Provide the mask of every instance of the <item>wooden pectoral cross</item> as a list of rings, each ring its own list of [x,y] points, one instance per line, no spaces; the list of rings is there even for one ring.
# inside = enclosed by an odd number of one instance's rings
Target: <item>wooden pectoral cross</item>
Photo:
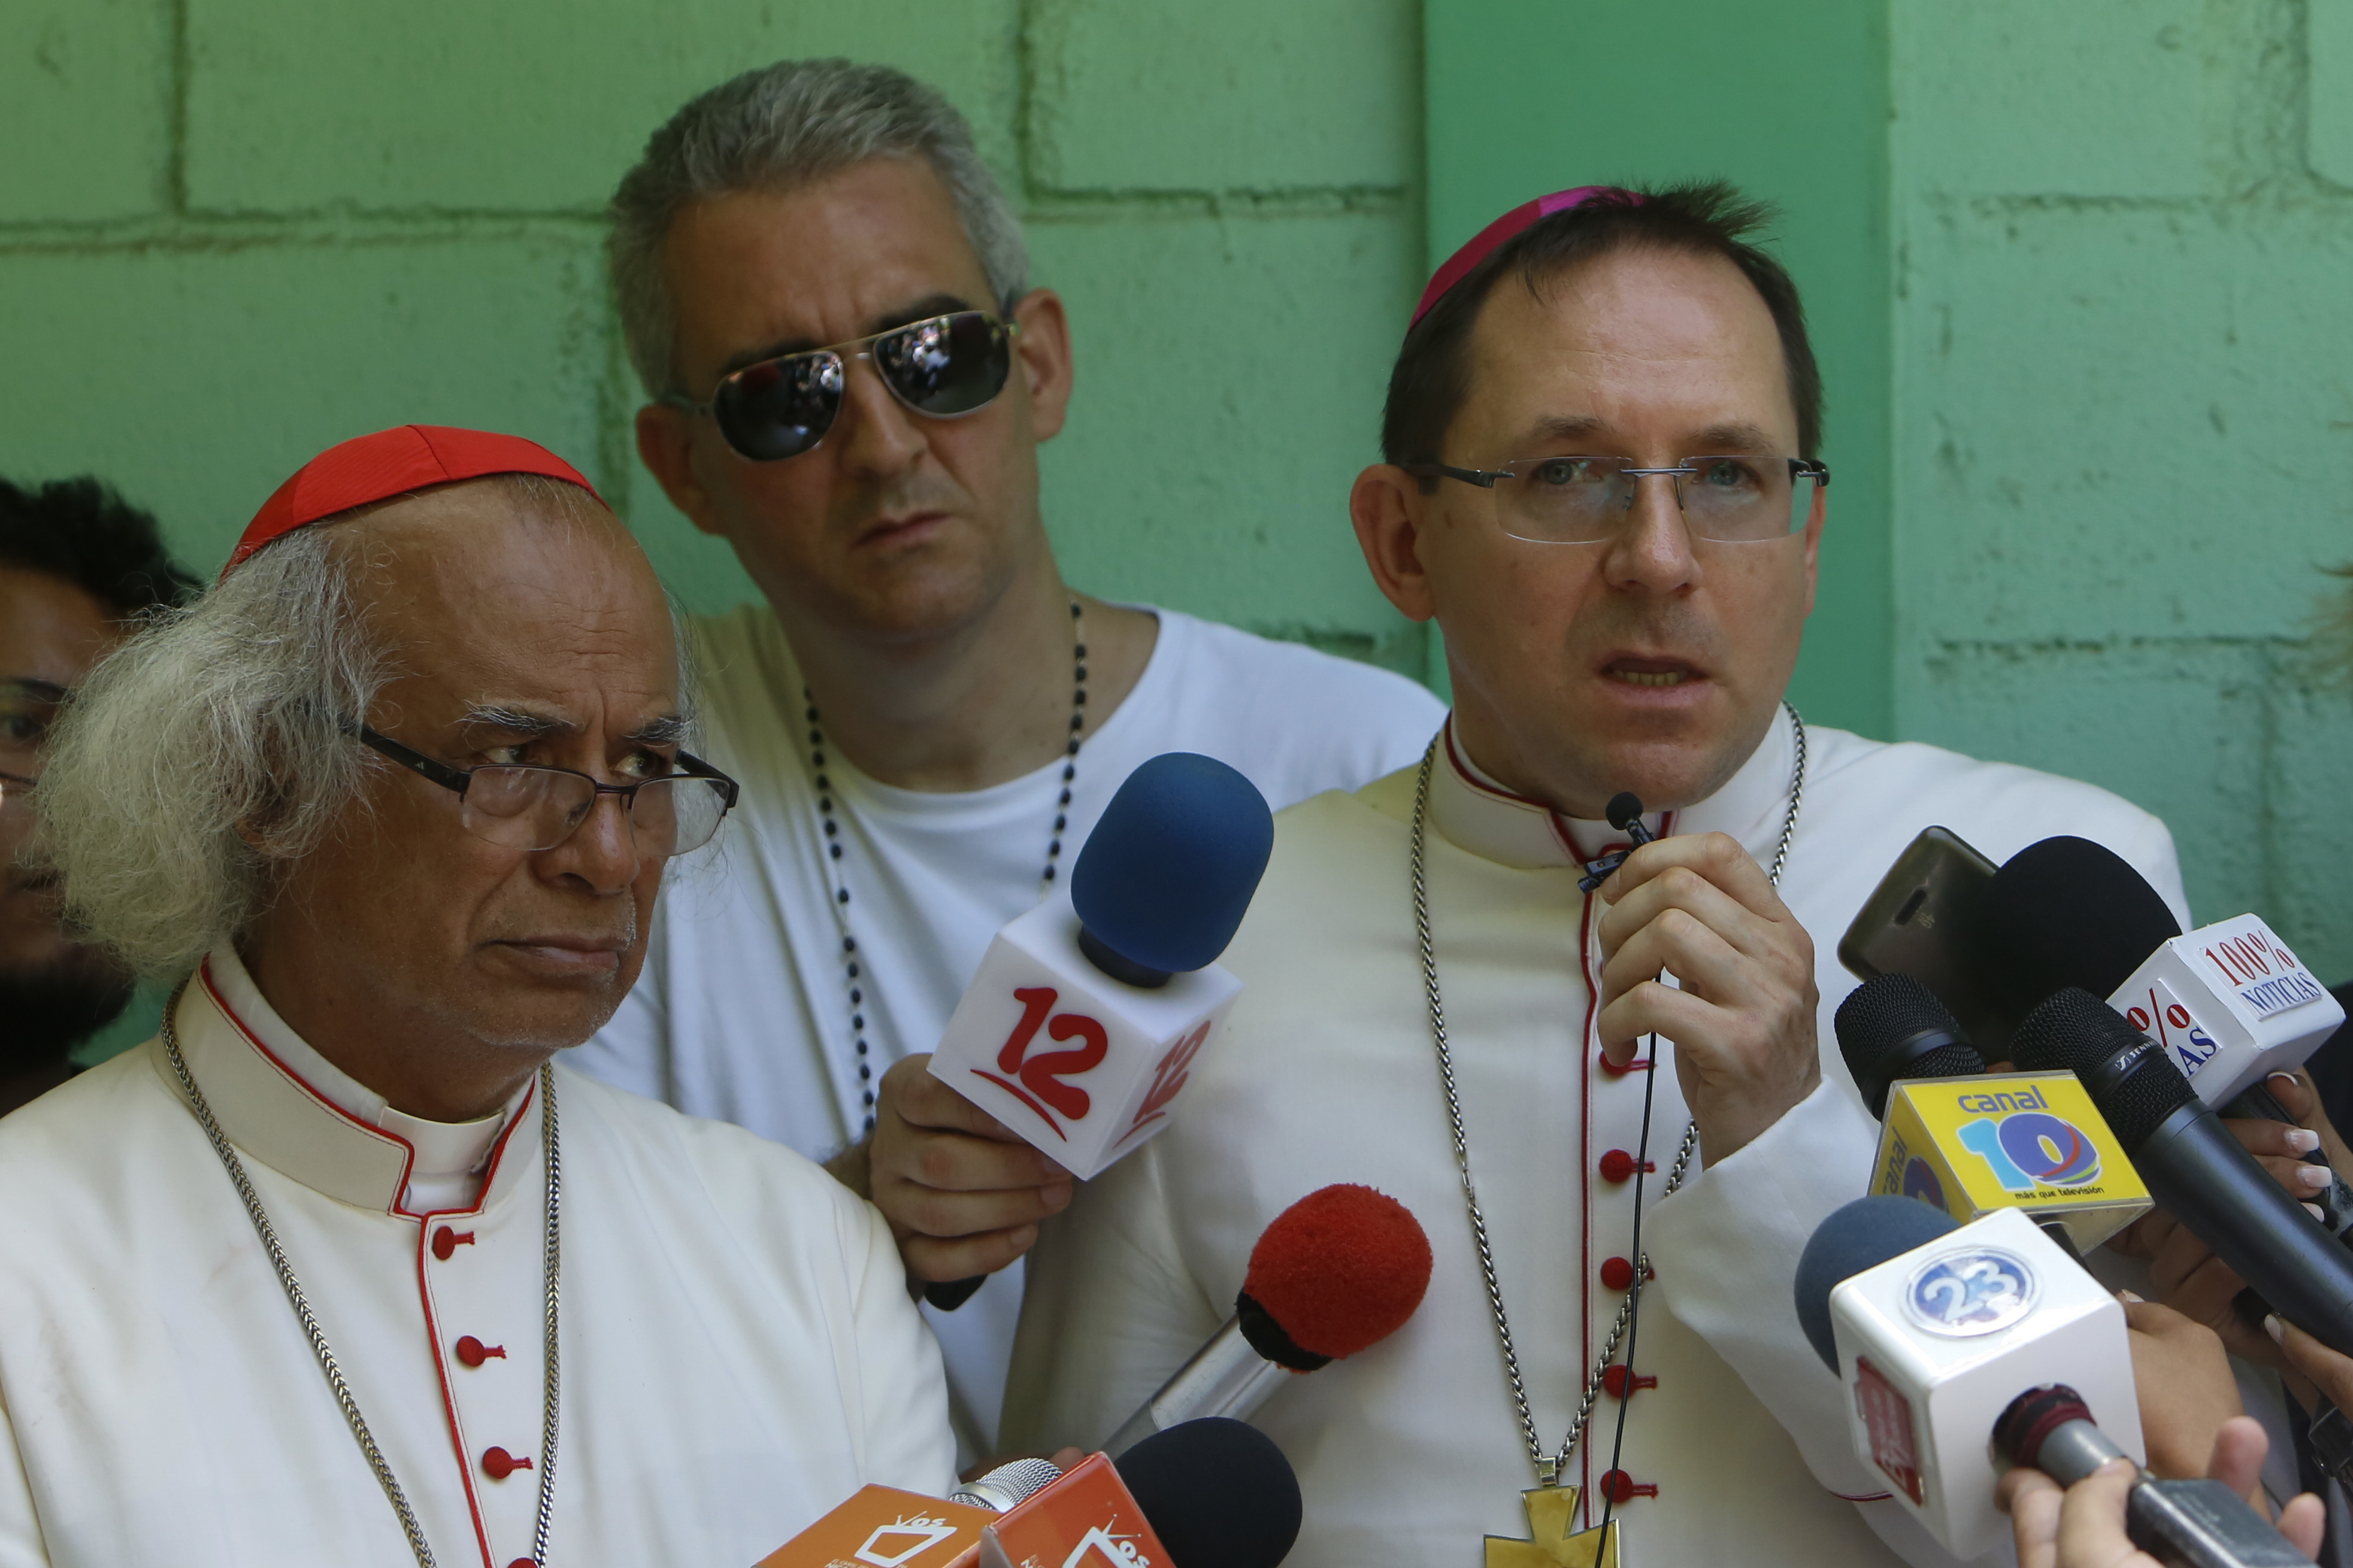
[[[1526,1540],[1485,1536],[1485,1568],[1619,1568],[1617,1521],[1573,1534],[1569,1532],[1579,1498],[1579,1488],[1546,1487],[1522,1493],[1533,1539]]]

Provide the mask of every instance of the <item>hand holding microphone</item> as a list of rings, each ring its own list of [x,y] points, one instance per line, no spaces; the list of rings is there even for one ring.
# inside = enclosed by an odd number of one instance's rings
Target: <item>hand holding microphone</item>
[[[1075,860],[1070,904],[1050,900],[998,932],[950,1020],[937,1052],[898,1062],[882,1078],[871,1156],[871,1195],[892,1224],[913,1278],[934,1282],[926,1298],[949,1308],[1035,1243],[1038,1223],[1069,1205],[1074,1177],[1089,1177],[1161,1131],[1239,989],[1239,982],[1214,963],[1241,921],[1271,851],[1272,822],[1264,800],[1243,775],[1210,757],[1172,752],[1149,760],[1124,781]]]
[[[1964,1227],[1915,1200],[1876,1195],[1845,1205],[1819,1226],[1799,1262],[1796,1310],[1809,1338],[1846,1386],[1855,1453],[1889,1482],[1894,1498],[1957,1556],[1979,1556],[2001,1532],[1996,1505],[2001,1470],[2012,1466],[2036,1466],[2070,1483],[2115,1458],[2132,1460],[2142,1441],[2135,1366],[2120,1306],[2016,1210],[2001,1210]],[[2136,1460],[2126,1469],[2123,1529],[2160,1563],[2211,1568],[2292,1568],[2309,1560],[2228,1487],[2211,1480],[2164,1480],[2144,1473]],[[2038,1511],[2020,1536],[2022,1546],[2036,1545],[2044,1521]],[[2010,1481],[1999,1496],[2031,1495],[2031,1482]],[[2068,1568],[2114,1568],[2113,1560],[2076,1559]]]
[[[1620,1068],[1630,1062],[1641,1037],[1653,1034],[1673,1043],[1677,1081],[1700,1131],[1704,1159],[1715,1165],[1751,1141],[1811,1092],[1820,1078],[1812,942],[1755,858],[1728,835],[1712,833],[1657,839],[1634,848],[1599,888],[1610,906],[1598,931],[1602,955],[1597,1031],[1606,1057]],[[1629,833],[1640,825],[1640,801],[1623,794],[1611,802],[1612,823]]]
[[[2274,1526],[2265,1526],[2253,1503],[2229,1504],[2255,1494],[2269,1442],[2260,1423],[2242,1415],[2227,1423],[2218,1437],[2203,1484],[2154,1481],[2124,1456],[2100,1445],[2095,1432],[2070,1431],[2047,1439],[2036,1457],[2066,1479],[2021,1461],[2002,1476],[1997,1493],[1998,1505],[2011,1515],[2019,1568],[2306,1568],[2318,1554],[2325,1531],[2327,1512],[2320,1498],[2306,1492],[2289,1502]]]

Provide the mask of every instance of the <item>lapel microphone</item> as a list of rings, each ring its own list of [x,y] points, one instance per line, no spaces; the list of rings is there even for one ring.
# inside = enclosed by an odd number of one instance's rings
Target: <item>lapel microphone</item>
[[[1615,830],[1624,833],[1635,848],[1655,841],[1643,821],[1644,807],[1638,795],[1627,790],[1612,797],[1605,808],[1605,817]],[[1620,866],[1630,850],[1614,850],[1584,866],[1585,875],[1580,880],[1580,889],[1588,894],[1596,890]]]

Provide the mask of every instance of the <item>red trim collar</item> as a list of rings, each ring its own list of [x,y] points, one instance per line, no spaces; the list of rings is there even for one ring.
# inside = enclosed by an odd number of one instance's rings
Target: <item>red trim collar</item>
[[[477,1215],[488,1199],[508,1144],[536,1096],[536,1078],[494,1142],[473,1205],[459,1209],[417,1211],[406,1208],[406,1199],[416,1160],[416,1147],[406,1139],[358,1119],[273,1052],[239,1016],[214,984],[208,957],[200,966],[197,977],[218,1013],[284,1079],[353,1131],[402,1150],[405,1163],[387,1213],[420,1220],[438,1215]]]

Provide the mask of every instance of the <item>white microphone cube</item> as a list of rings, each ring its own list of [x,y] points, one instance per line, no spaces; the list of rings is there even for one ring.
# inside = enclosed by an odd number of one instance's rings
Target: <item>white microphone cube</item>
[[[2018,1210],[2005,1208],[1843,1281],[1831,1293],[1830,1303],[1852,1434],[1858,1457],[1949,1552],[1972,1560],[2010,1537],[2010,1523],[1994,1503],[2000,1468],[1990,1443],[1997,1420],[2019,1395],[2043,1384],[2064,1384],[2081,1394],[2101,1431],[2138,1461],[2144,1452],[2123,1306]]]
[[[1240,980],[1219,965],[1173,974],[1163,987],[1125,984],[1097,969],[1079,950],[1080,920],[1067,900],[1057,899],[1010,922],[997,934],[947,1026],[928,1070],[1082,1179],[1089,1179],[1165,1129],[1197,1056],[1215,1036],[1241,988]]]
[[[2209,1106],[2221,1106],[2270,1073],[2300,1066],[2344,1023],[2345,1010],[2259,916],[2249,914],[2200,928],[2158,946],[2110,1000],[2110,1005],[2163,1047]]]

